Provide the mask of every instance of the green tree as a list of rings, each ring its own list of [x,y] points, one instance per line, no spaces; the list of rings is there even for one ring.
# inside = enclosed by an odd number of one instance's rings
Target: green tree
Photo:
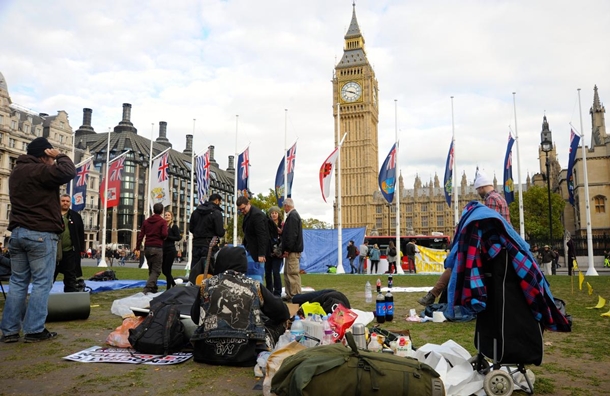
[[[320,220],[313,218],[307,218],[302,220],[303,228],[304,229],[331,229],[332,227],[330,224]]]
[[[548,240],[549,236],[549,210],[548,191],[546,187],[535,186],[531,186],[527,191],[523,192],[523,202],[524,226],[527,237],[539,240]],[[565,202],[559,194],[551,193],[551,198],[552,208],[551,213],[553,233],[553,239],[556,239],[563,235],[564,229],[561,220]],[[510,204],[511,221],[515,229],[519,230],[520,221],[518,196],[515,193],[515,201]]]

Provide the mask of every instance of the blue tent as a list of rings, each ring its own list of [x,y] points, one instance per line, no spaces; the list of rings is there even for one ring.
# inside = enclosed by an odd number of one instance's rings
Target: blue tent
[[[317,230],[307,229],[303,230],[304,246],[304,251],[301,257],[300,268],[308,273],[326,273],[330,266],[336,266],[338,262],[337,250],[338,238],[338,229],[324,230]],[[350,273],[349,261],[347,258],[347,248],[349,240],[354,240],[356,247],[363,243],[365,235],[365,228],[344,228],[342,231],[342,252],[344,272]]]

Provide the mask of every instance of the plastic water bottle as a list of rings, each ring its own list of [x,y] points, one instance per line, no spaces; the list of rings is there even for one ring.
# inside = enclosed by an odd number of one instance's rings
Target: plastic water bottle
[[[322,341],[322,345],[329,345],[333,343],[333,331],[328,320],[328,316],[324,315],[322,320],[323,326],[323,333],[324,333]]]
[[[367,281],[365,285],[365,302],[367,303],[371,303],[372,301],[372,292],[371,285],[369,281]]]
[[[299,316],[297,315],[296,314],[293,322],[291,326],[290,333],[291,334],[290,339],[292,341],[302,342],[303,340],[304,333],[305,333],[303,324]]]

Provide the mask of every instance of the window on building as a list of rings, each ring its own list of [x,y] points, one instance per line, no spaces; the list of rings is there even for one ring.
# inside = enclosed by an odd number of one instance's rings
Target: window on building
[[[4,116],[2,115],[0,115],[0,125],[1,127],[4,123]]]
[[[36,135],[37,137],[41,137],[42,135],[42,129],[40,128],[36,128]]]
[[[413,227],[413,221],[412,217],[407,217],[406,220],[406,228],[408,229],[412,229]]]
[[[427,212],[428,210],[428,204],[426,203],[422,203],[421,206],[421,212]]]
[[[61,145],[62,144],[64,143],[64,137],[63,135],[59,135],[59,139]]]
[[[9,220],[11,208],[11,204],[9,204],[11,203],[7,204],[6,216],[6,220]]]
[[[379,230],[381,230],[383,226],[383,219],[381,218],[377,218],[376,221],[376,228]]]
[[[9,169],[11,170],[15,167],[16,161],[17,158],[15,157],[10,157],[9,164]]]
[[[11,148],[15,148],[16,142],[16,140],[12,138],[9,138],[9,147]]]
[[[413,211],[413,204],[408,204],[407,203],[406,208],[407,213],[412,213]]]
[[[595,213],[605,213],[605,203],[606,199],[604,196],[598,195],[593,198],[594,201]]]
[[[382,206],[380,205],[376,205],[376,212],[377,214],[381,214],[382,212]]]
[[[436,205],[436,209],[439,213],[440,212],[444,211],[445,207],[445,203],[437,203]]]
[[[440,227],[444,227],[444,216],[438,216],[437,219],[437,226]]]
[[[60,121],[60,129],[62,129],[62,131],[65,127],[65,123],[62,121]]]
[[[421,220],[422,227],[427,227],[429,226],[428,221],[428,216],[423,216],[422,215]]]
[[[11,120],[11,128],[12,130],[16,130],[17,128],[17,122],[15,120]]]
[[[26,125],[28,124],[24,125],[24,131],[25,133],[29,133],[30,131],[30,125]]]
[[[23,151],[27,151],[27,145],[29,145],[25,142],[22,142],[22,149]]]

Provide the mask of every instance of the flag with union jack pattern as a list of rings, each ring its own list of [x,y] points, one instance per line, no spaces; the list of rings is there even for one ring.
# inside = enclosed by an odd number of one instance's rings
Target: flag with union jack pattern
[[[249,185],[249,169],[250,165],[249,158],[249,146],[238,157],[237,182],[237,196],[243,196],[248,197]]]
[[[380,189],[382,194],[388,203],[392,203],[394,196],[396,181],[396,176],[397,148],[397,142],[392,147],[381,168],[378,179]]]
[[[165,152],[153,160],[152,167],[153,176],[151,182],[150,195],[150,206],[152,211],[154,204],[158,203],[162,203],[164,207],[171,205],[169,175],[168,171],[169,169],[169,152]]]
[[[202,155],[197,156],[195,160],[195,168],[197,181],[197,185],[198,199],[200,204],[204,203],[207,197],[208,192],[209,188],[210,178],[210,162],[209,158],[210,154],[209,150]]]
[[[67,194],[71,196],[72,206],[71,204],[71,209],[75,211],[81,211],[85,208],[86,204],[86,199],[87,185],[88,177],[91,165],[91,160],[89,160],[76,168],[77,174],[73,182],[67,184]],[[74,191],[72,194],[71,190],[72,184],[74,187]]]
[[[294,172],[296,161],[297,143],[295,143],[287,152],[285,157],[281,161],[276,172],[275,185],[275,193],[279,208],[282,207],[284,199],[287,197],[291,197],[291,193],[294,176]],[[288,192],[285,194],[284,177],[285,169],[287,169]],[[288,166],[284,167],[285,162]]]
[[[107,196],[107,208],[115,207],[119,205],[119,201],[121,188],[122,174],[125,160],[125,156],[121,156],[121,157],[112,161],[107,169],[107,175],[109,174],[107,195],[105,193],[104,189],[106,182],[104,178],[100,184],[100,196],[102,207]]]

